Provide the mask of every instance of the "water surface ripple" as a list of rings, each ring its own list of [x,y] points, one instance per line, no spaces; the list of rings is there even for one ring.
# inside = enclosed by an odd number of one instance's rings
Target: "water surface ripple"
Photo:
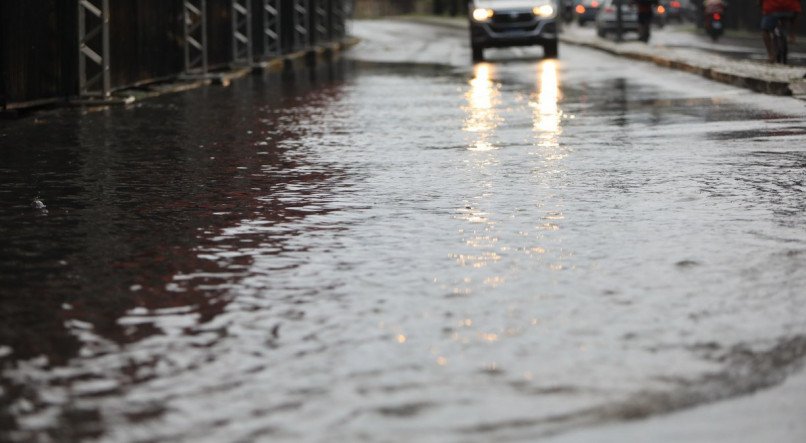
[[[706,86],[660,85],[614,68],[611,58],[585,55],[596,75],[581,76],[566,62],[527,60],[462,69],[340,63],[301,79],[257,78],[232,85],[161,98],[135,107],[83,114],[73,110],[45,113],[0,125],[0,287],[1,437],[17,441],[68,441],[97,438],[103,441],[483,441],[528,439],[576,426],[658,413],[744,393],[779,382],[806,355],[806,254],[803,133],[804,117],[778,114],[705,93]],[[47,208],[32,208],[36,196]]]

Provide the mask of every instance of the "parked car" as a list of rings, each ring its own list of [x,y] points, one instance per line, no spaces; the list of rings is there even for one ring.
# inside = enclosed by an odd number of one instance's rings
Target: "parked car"
[[[470,36],[473,60],[478,61],[483,60],[483,52],[485,48],[501,47],[542,45],[545,58],[556,58],[558,54],[558,22],[556,4],[554,0],[471,0],[469,6]]]
[[[601,0],[578,0],[575,6],[575,12],[579,26],[584,26],[586,23],[595,21],[597,13],[599,12],[601,4]]]
[[[609,34],[617,32],[617,12],[614,0],[604,0],[602,7],[596,17],[596,28],[597,34],[601,37],[605,37]],[[630,32],[638,33],[639,29],[637,11],[634,5],[624,0],[621,7],[622,13],[622,28],[625,33]]]

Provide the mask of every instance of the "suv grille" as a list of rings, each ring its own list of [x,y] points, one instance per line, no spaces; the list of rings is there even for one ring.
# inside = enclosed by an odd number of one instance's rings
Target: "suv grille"
[[[492,17],[491,22],[494,24],[512,24],[519,23],[530,22],[534,19],[534,15],[530,12],[522,12],[508,13],[504,12],[502,13],[497,13]]]

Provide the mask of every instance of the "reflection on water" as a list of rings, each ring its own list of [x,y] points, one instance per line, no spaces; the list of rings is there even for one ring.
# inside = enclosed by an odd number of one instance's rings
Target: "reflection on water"
[[[546,60],[538,64],[538,85],[537,102],[530,103],[534,111],[534,129],[539,140],[538,144],[542,147],[557,147],[559,143],[559,138],[562,132],[560,123],[562,115],[559,105],[560,98],[560,86],[558,78],[558,68],[556,60]]]
[[[473,138],[468,149],[475,151],[488,151],[495,148],[491,140],[496,129],[502,120],[498,113],[497,108],[500,103],[500,85],[493,81],[496,66],[488,63],[479,63],[474,66],[474,75],[470,82],[470,88],[467,94],[468,108],[468,115],[465,121],[464,130],[472,134]]]
[[[532,109],[535,146],[531,153],[539,159],[539,165],[534,171],[543,188],[552,189],[567,185],[565,181],[566,169],[562,162],[569,154],[572,148],[566,143],[560,142],[563,131],[563,120],[569,117],[561,109],[562,92],[559,77],[559,66],[557,60],[544,60],[537,65],[537,92],[532,95],[529,105]],[[542,230],[554,230],[559,229],[559,224],[550,220],[540,225]],[[562,203],[558,201],[557,206],[551,214],[562,213]],[[562,269],[562,265],[552,264],[552,269]]]
[[[498,149],[495,142],[498,136],[495,131],[504,121],[499,109],[501,105],[501,86],[495,78],[496,65],[488,63],[479,63],[473,66],[473,77],[469,82],[469,89],[465,96],[467,101],[465,109],[466,116],[463,129],[470,138],[468,145],[469,156],[466,160],[469,175],[475,179],[471,189],[477,189],[477,193],[457,209],[457,219],[468,223],[468,227],[461,231],[463,242],[469,249],[451,254],[457,265],[468,270],[456,286],[451,289],[453,296],[467,296],[473,293],[475,280],[481,279],[487,285],[497,285],[503,282],[503,277],[490,270],[481,277],[475,271],[484,268],[501,261],[499,246],[499,239],[496,232],[497,214],[490,209],[490,200],[494,198],[496,174],[500,165]]]
[[[193,354],[186,346],[210,347],[232,333],[224,325],[230,312],[262,306],[243,289],[235,300],[233,284],[246,278],[255,260],[281,256],[301,248],[292,244],[295,230],[275,227],[332,212],[329,196],[339,187],[343,176],[338,166],[317,162],[299,146],[300,140],[320,130],[307,122],[319,117],[321,104],[332,101],[340,92],[330,84],[342,77],[343,66],[332,65],[317,74],[318,89],[303,80],[270,78],[241,82],[228,89],[211,88],[163,98],[129,109],[114,109],[83,115],[66,109],[2,126],[0,166],[3,170],[0,258],[0,284],[4,290],[0,316],[0,360],[4,371],[0,380],[0,440],[6,441],[4,432],[19,428],[16,440],[29,441],[38,429],[58,429],[58,442],[93,437],[104,434],[104,404],[90,399],[122,396],[127,386],[153,380],[215,358]],[[165,408],[159,401],[131,401],[126,413],[135,421],[161,415]],[[48,212],[30,210],[30,199],[38,195],[48,205]],[[277,260],[273,267],[294,267],[295,262]],[[43,384],[42,390],[30,385],[32,378]],[[140,346],[128,353],[127,346]]]

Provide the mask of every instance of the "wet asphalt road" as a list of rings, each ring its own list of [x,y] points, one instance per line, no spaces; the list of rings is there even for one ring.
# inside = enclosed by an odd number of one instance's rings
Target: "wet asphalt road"
[[[464,32],[388,20],[355,23],[352,31],[365,41],[339,62],[293,76],[267,76],[98,112],[60,110],[0,123],[0,365],[0,440],[23,441],[531,441],[551,434],[677,410],[773,386],[798,369],[806,355],[806,115],[802,101],[760,95],[585,49],[562,47],[560,61],[542,60],[540,49],[489,51],[489,62],[472,66]]]

